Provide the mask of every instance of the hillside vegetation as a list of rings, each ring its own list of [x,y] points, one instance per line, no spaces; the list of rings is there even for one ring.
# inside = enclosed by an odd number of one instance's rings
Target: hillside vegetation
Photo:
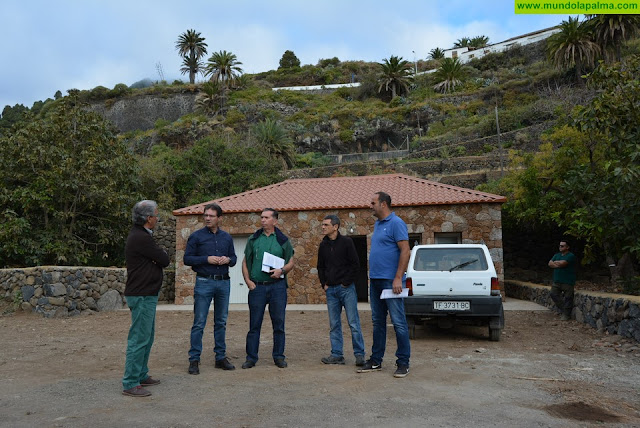
[[[8,150],[58,120],[57,134],[31,140],[34,152],[47,156],[49,168],[60,169],[61,178],[51,179],[78,195],[58,207],[46,208],[56,192],[46,192],[34,166],[3,155],[0,241],[23,243],[0,248],[1,266],[54,263],[119,263],[121,241],[96,227],[89,227],[89,235],[78,235],[77,229],[62,226],[81,218],[113,224],[125,222],[131,202],[142,197],[157,200],[162,207],[172,209],[274,183],[287,177],[365,174],[400,171],[446,182],[471,186],[505,176],[483,188],[511,197],[505,208],[505,228],[517,228],[520,222],[553,224],[585,242],[587,252],[604,248],[604,232],[591,242],[587,236],[604,227],[592,218],[571,216],[553,203],[567,196],[553,191],[568,178],[558,172],[542,189],[523,185],[521,171],[531,172],[543,155],[552,163],[557,150],[583,140],[583,134],[604,136],[596,143],[628,157],[631,149],[618,140],[610,144],[612,134],[620,129],[589,128],[589,120],[579,118],[586,111],[602,111],[602,92],[616,93],[620,88],[605,86],[603,77],[588,86],[576,72],[577,64],[561,66],[550,63],[547,41],[523,47],[519,45],[504,53],[495,53],[461,66],[441,58],[418,62],[418,70],[437,69],[435,73],[412,74],[413,64],[393,56],[383,64],[328,59],[312,65],[284,67],[277,70],[204,83],[160,82],[128,86],[120,83],[111,89],[100,86],[88,91],[70,90],[68,95],[36,103],[31,109],[22,106],[4,107],[0,125],[3,150]],[[196,109],[175,121],[156,120],[155,128],[121,133],[105,124],[104,144],[126,147],[130,169],[126,186],[117,181],[106,182],[105,188],[131,189],[120,198],[107,198],[109,211],[95,201],[87,205],[86,186],[66,183],[64,169],[70,156],[63,149],[46,151],[41,146],[57,147],[56,137],[72,148],[85,143],[97,128],[91,126],[80,139],[76,123],[87,103],[103,103],[107,108],[118,101],[147,96],[170,97],[174,94],[194,94]],[[38,242],[24,241],[26,232],[42,222],[31,213],[45,210],[58,220],[68,242],[83,249],[76,258],[72,251],[60,252],[56,243],[35,254]],[[618,242],[604,250],[615,264],[627,257],[629,272],[617,272],[626,278],[634,277],[638,246],[623,238],[623,223],[618,224]],[[601,173],[590,177],[603,181],[609,171],[630,180],[636,174],[637,158],[610,169],[620,158],[598,159],[574,152],[574,160],[597,163]],[[393,151],[408,148],[401,158],[355,165],[334,165],[328,155]],[[309,92],[271,90],[275,87],[340,83],[357,80],[359,87]],[[108,177],[108,160],[90,158],[83,169],[84,176]],[[631,59],[640,52],[640,40],[634,39],[624,44],[620,52],[623,63],[638,67]],[[392,81],[383,74],[390,66],[404,70],[401,80]],[[599,74],[610,76],[620,71],[603,62]],[[31,168],[34,174],[18,179],[11,171]],[[578,211],[588,203],[586,197],[575,202],[572,208]],[[630,121],[624,135],[634,135],[638,127]],[[626,90],[628,96],[636,96],[637,81]],[[584,72],[591,72],[597,64],[580,64]],[[636,69],[619,79],[634,79]],[[535,203],[551,211],[545,216]],[[615,209],[628,209],[621,200]],[[89,115],[91,121],[100,121],[93,113]],[[623,113],[635,118],[633,109]],[[451,65],[454,75],[444,73]],[[610,182],[612,190],[621,183]],[[236,56],[224,51],[218,55]]]

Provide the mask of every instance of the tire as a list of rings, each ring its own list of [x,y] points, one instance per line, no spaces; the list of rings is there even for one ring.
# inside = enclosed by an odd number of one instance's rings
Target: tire
[[[407,321],[409,336],[410,340],[415,340],[416,330],[416,324],[415,319],[414,319],[410,317],[406,319],[408,320]]]
[[[504,326],[504,311],[502,307],[500,309],[500,315],[497,317],[492,317],[489,322],[489,341],[499,341],[500,339],[502,330]]]
[[[492,341],[499,341],[501,336],[502,329],[495,329],[489,328],[489,340]]]

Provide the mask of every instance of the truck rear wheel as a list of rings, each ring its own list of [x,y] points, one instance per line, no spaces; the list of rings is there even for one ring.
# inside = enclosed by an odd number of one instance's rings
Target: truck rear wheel
[[[410,340],[415,340],[416,323],[415,319],[412,317],[407,317],[407,320],[409,335]]]
[[[500,314],[498,317],[494,317],[490,318],[489,323],[489,341],[500,341],[501,332],[504,327],[504,311],[502,305],[500,309]]]

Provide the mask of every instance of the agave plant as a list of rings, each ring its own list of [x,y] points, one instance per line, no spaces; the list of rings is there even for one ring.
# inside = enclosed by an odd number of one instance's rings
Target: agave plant
[[[196,98],[195,102],[197,108],[205,114],[213,117],[219,110],[221,106],[223,92],[218,82],[206,82],[201,86],[201,91]]]

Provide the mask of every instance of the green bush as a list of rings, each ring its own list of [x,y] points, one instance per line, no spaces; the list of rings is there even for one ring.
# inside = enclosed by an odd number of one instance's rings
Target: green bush
[[[110,92],[111,91],[107,88],[103,86],[97,86],[90,91],[89,94],[88,98],[91,100],[103,100],[107,98]]]
[[[114,98],[123,96],[130,92],[131,90],[126,84],[122,83],[117,83],[111,91],[109,91],[108,96],[110,98]]]
[[[242,123],[246,122],[246,116],[240,111],[236,108],[232,108],[227,111],[226,117],[224,122],[225,126],[230,127],[234,127],[239,125]]]

